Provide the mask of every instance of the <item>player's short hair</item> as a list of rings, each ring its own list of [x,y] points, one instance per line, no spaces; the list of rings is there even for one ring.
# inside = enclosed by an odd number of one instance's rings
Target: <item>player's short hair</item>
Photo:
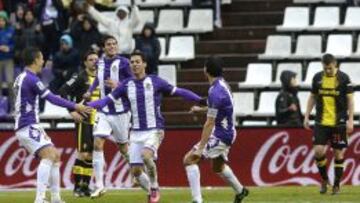
[[[117,40],[114,36],[110,35],[106,35],[108,34],[104,35],[103,36],[101,42],[101,46],[104,47],[105,47],[105,43],[110,39],[114,39],[117,43]]]
[[[130,57],[135,56],[140,56],[141,57],[143,62],[147,63],[147,59],[144,53],[138,50],[137,50],[133,52],[132,52],[130,56]]]
[[[26,66],[28,66],[34,63],[36,58],[39,57],[40,53],[41,53],[40,49],[36,47],[28,47],[24,49],[22,53],[23,64]]]
[[[336,63],[337,61],[335,57],[333,56],[335,55],[329,54],[324,54],[322,58],[322,62],[324,65],[328,65],[332,63]]]
[[[88,57],[89,56],[94,54],[97,55],[97,53],[96,52],[92,50],[89,50],[85,52],[83,56],[83,61],[86,61]]]
[[[211,56],[206,60],[205,64],[206,72],[213,77],[217,77],[222,76],[222,63],[223,63],[221,58],[215,56]]]

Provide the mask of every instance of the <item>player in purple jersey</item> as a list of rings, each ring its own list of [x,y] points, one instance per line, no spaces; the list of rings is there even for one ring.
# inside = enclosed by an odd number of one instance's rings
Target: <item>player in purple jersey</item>
[[[81,113],[90,113],[92,109],[81,104],[76,104],[51,93],[43,84],[36,74],[40,73],[44,63],[43,56],[39,49],[35,48],[28,48],[24,50],[23,57],[25,68],[24,72],[17,77],[14,86],[14,93],[16,97],[15,106],[15,134],[19,141],[20,145],[24,146],[29,152],[40,158],[40,163],[37,170],[37,180],[36,185],[37,189],[35,203],[45,203],[49,202],[45,198],[47,186],[49,185],[51,189],[51,203],[63,203],[60,196],[60,154],[56,149],[48,136],[39,124],[39,115],[38,108],[39,96],[47,100],[56,105],[75,110]]]
[[[128,142],[130,118],[129,104],[126,98],[120,98],[114,102],[103,107],[97,114],[97,118],[95,122],[93,136],[94,134],[94,140],[93,163],[95,175],[95,189],[90,198],[96,198],[104,194],[106,192],[103,181],[105,161],[104,154],[104,148],[105,138],[106,138],[112,135],[119,147],[120,152],[128,161]],[[89,91],[85,96],[88,98],[98,85],[99,86],[100,92],[100,98],[104,98],[108,94],[121,82],[126,79],[132,77],[129,61],[127,58],[123,57],[118,54],[118,44],[114,36],[106,35],[103,39],[104,56],[99,59],[97,63],[97,76],[94,82],[89,89]]]
[[[104,99],[88,103],[89,106],[100,108],[114,101],[121,96],[126,96],[130,103],[130,107],[132,115],[132,127],[130,133],[129,159],[131,166],[131,171],[142,188],[149,193],[149,203],[156,203],[160,201],[159,185],[157,179],[157,168],[154,160],[157,160],[157,151],[164,137],[164,120],[161,114],[161,100],[163,94],[176,96],[180,96],[189,101],[201,102],[202,100],[198,95],[188,90],[180,88],[174,87],[164,80],[155,75],[146,75],[145,71],[147,64],[144,55],[140,52],[136,52],[131,55],[131,68],[135,78],[126,80]],[[148,175],[143,170],[145,165]]]
[[[202,158],[206,158],[211,160],[213,171],[219,175],[223,180],[233,188],[236,194],[235,196],[234,203],[240,203],[249,193],[247,189],[243,187],[231,169],[226,163],[231,144],[235,141],[236,135],[234,124],[233,101],[231,91],[229,87],[222,76],[222,71],[221,60],[215,57],[211,57],[206,61],[204,72],[211,86],[208,93],[208,107],[193,106],[191,110],[193,112],[198,112],[207,111],[207,119],[204,125],[200,141],[184,156],[184,163],[190,187],[193,200],[193,203],[203,203],[201,192],[199,163]]]

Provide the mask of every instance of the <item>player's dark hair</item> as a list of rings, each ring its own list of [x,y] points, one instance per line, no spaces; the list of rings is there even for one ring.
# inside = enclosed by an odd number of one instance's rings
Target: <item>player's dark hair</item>
[[[138,50],[134,51],[133,53],[131,53],[130,57],[135,56],[139,56],[143,59],[141,60],[146,63],[147,61],[146,57],[144,53]]]
[[[331,54],[324,54],[322,58],[322,62],[324,65],[328,65],[334,62],[336,63],[337,62],[335,57]]]
[[[88,57],[89,56],[94,54],[97,55],[97,53],[96,52],[92,50],[89,50],[85,52],[83,56],[83,61],[86,61]]]
[[[23,64],[26,66],[28,66],[34,63],[36,58],[39,57],[40,53],[41,53],[40,49],[36,47],[28,47],[24,49],[22,53]]]
[[[114,39],[117,43],[117,40],[114,36],[110,35],[106,35],[108,34],[104,35],[103,36],[101,42],[101,46],[104,47],[105,47],[105,43],[110,39]]]
[[[218,77],[222,76],[222,59],[218,57],[212,56],[208,58],[205,63],[206,72],[211,76],[214,77]]]

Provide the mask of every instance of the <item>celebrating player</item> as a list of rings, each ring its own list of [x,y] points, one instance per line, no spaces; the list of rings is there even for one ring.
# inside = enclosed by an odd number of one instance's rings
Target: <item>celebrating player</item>
[[[56,105],[68,108],[83,113],[91,113],[91,108],[65,100],[51,93],[43,84],[36,74],[40,73],[44,63],[43,56],[39,49],[35,48],[28,48],[24,50],[23,57],[25,68],[24,72],[17,77],[14,86],[14,92],[16,96],[15,107],[15,134],[18,139],[20,144],[26,148],[31,153],[40,158],[40,163],[37,170],[37,181],[36,185],[37,189],[35,203],[43,203],[48,202],[45,198],[47,186],[50,184],[51,192],[51,203],[63,203],[60,196],[60,153],[57,151],[52,142],[43,129],[39,124],[38,106],[39,100],[39,96]]]
[[[131,172],[136,178],[138,182],[144,190],[150,193],[149,198],[149,203],[157,203],[160,199],[159,186],[157,178],[157,168],[154,160],[157,160],[157,152],[164,137],[164,121],[160,110],[162,94],[167,94],[175,96],[180,96],[187,100],[192,101],[200,102],[201,98],[193,92],[185,89],[174,87],[164,80],[154,75],[146,75],[145,71],[147,64],[144,55],[140,52],[131,53],[131,68],[135,78],[127,80],[117,87],[113,92],[103,99],[93,102],[91,102],[87,105],[100,108],[110,103],[115,102],[118,97],[126,96],[130,102],[130,107],[132,114],[132,128],[130,134],[130,139],[129,158],[131,166]],[[148,176],[143,170],[143,164],[147,168]]]
[[[94,142],[93,163],[95,174],[96,183],[95,184],[96,187],[94,191],[91,195],[92,199],[98,197],[105,193],[105,189],[103,179],[105,162],[103,148],[104,148],[105,138],[113,135],[119,147],[120,153],[128,160],[128,143],[130,116],[128,100],[121,98],[112,103],[105,106],[98,112],[97,119],[94,128]],[[132,77],[128,59],[119,55],[118,52],[118,44],[116,40],[113,36],[107,35],[103,37],[103,48],[105,56],[100,58],[97,64],[98,71],[97,73],[97,77],[89,89],[89,92],[85,94],[85,98],[89,98],[91,94],[97,86],[100,86],[100,95],[102,99],[108,94],[121,82],[125,79]]]
[[[202,203],[203,201],[201,193],[199,164],[201,157],[207,158],[211,160],[213,171],[216,173],[227,183],[234,189],[236,193],[234,203],[240,203],[249,193],[247,189],[243,187],[231,169],[226,163],[231,144],[235,141],[236,135],[234,124],[233,101],[230,89],[225,81],[222,77],[221,59],[215,57],[211,57],[206,61],[204,73],[211,85],[208,97],[208,107],[193,106],[191,110],[193,112],[198,112],[207,111],[207,119],[204,125],[200,141],[184,157],[184,163],[193,199],[193,203]]]
[[[95,121],[96,110],[93,110],[89,117],[85,117],[75,111],[70,111],[71,116],[76,122],[76,132],[77,148],[78,154],[72,172],[75,180],[74,193],[75,197],[90,196],[89,182],[90,182],[93,170],[92,169],[93,135],[93,128]],[[84,55],[83,64],[84,69],[77,74],[74,74],[71,79],[64,84],[59,90],[60,95],[63,97],[71,97],[76,99],[76,102],[81,102],[83,99],[83,95],[89,88],[90,84],[92,84],[95,79],[96,75],[96,63],[98,59],[98,55],[94,51],[89,51]],[[90,101],[95,100],[99,98],[99,89],[96,89],[92,94]]]
[[[340,183],[343,172],[344,156],[345,148],[348,146],[347,135],[353,131],[354,102],[353,99],[353,88],[349,76],[338,69],[336,60],[334,56],[330,54],[325,54],[322,58],[323,71],[320,72],[314,75],[312,83],[312,89],[308,101],[304,121],[304,127],[309,130],[309,116],[315,104],[316,106],[315,126],[313,142],[315,154],[315,158],[322,181],[320,191],[321,195],[327,192],[327,186],[329,183],[327,172],[326,146],[330,140],[331,146],[334,150],[335,161],[334,168],[335,173],[334,184],[332,190],[332,194],[338,194],[340,190]]]

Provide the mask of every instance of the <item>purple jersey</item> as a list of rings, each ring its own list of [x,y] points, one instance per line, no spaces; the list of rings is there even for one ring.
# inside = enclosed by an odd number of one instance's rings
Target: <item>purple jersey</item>
[[[103,57],[99,60],[97,64],[98,70],[96,83],[98,83],[100,90],[100,94],[101,94],[100,98],[103,98],[113,90],[105,85],[105,80],[110,79],[121,82],[125,79],[131,78],[132,76],[128,59],[119,55],[111,59]],[[129,110],[129,102],[123,96],[121,98],[108,105],[101,109],[102,112],[106,114],[119,114],[125,112]]]
[[[225,144],[230,145],[234,142],[236,133],[234,125],[233,102],[232,95],[230,89],[226,83],[221,77],[213,83],[209,90],[208,101],[208,111],[207,116],[210,117],[215,118],[215,128],[213,133],[215,137],[216,137],[223,141]]]

